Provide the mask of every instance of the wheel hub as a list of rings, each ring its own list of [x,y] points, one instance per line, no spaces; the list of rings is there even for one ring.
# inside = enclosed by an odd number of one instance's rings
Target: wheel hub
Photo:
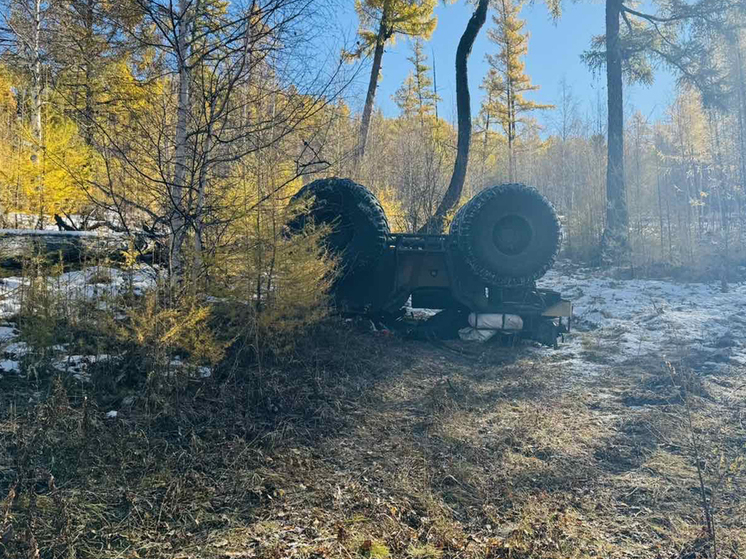
[[[493,241],[496,247],[500,252],[509,256],[515,256],[525,251],[532,240],[533,232],[531,227],[527,220],[520,216],[516,215],[509,215],[500,219],[493,228]]]

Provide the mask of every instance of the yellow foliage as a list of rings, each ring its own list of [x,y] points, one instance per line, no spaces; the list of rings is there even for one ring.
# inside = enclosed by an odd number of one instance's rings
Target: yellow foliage
[[[152,361],[151,365],[156,366],[170,361],[171,357],[180,354],[186,354],[193,363],[201,365],[205,364],[214,365],[220,362],[224,354],[224,345],[217,340],[209,324],[213,309],[194,298],[183,298],[176,307],[165,307],[160,304],[157,292],[153,291],[146,296],[144,303],[127,311],[129,320],[125,326],[119,327],[119,339],[135,344]]]
[[[15,209],[46,215],[63,212],[71,213],[76,212],[87,199],[83,186],[90,178],[90,165],[92,154],[79,136],[77,126],[67,119],[60,119],[47,125],[43,132],[43,145],[37,145],[30,131],[26,130],[23,136],[24,140],[17,156],[17,165],[0,169],[0,177],[6,182],[19,185],[24,198],[22,206]]]
[[[16,117],[16,101],[12,89],[14,85],[11,74],[6,66],[0,64],[0,121],[2,125],[0,129],[0,223],[2,222],[6,211],[12,206],[15,190],[11,175],[8,171],[14,168],[17,164],[14,146],[17,142],[15,121]]]
[[[516,125],[523,122],[521,115],[533,111],[554,108],[550,105],[540,104],[526,99],[522,94],[540,89],[533,84],[525,71],[524,57],[528,54],[528,33],[524,31],[526,22],[519,17],[524,1],[506,0],[496,0],[496,13],[493,17],[495,28],[488,30],[488,38],[500,48],[497,54],[488,54],[487,59],[490,69],[484,79],[481,88],[486,92],[486,98],[482,108],[482,114],[488,113],[501,124],[504,130],[513,140],[516,136]]]
[[[218,252],[211,263],[217,270],[216,276],[222,278],[222,287],[217,289],[217,294],[237,303],[234,308],[245,328],[253,331],[254,344],[273,343],[277,352],[289,349],[294,332],[323,318],[328,310],[328,291],[334,276],[334,262],[322,249],[322,238],[326,230],[309,227],[303,234],[288,236],[284,226],[300,208],[289,206],[289,198],[301,188],[301,179],[294,178],[295,170],[292,161],[255,154],[245,157],[236,167],[241,180],[223,195],[232,198],[233,221],[227,232],[226,243],[227,249]]]
[[[126,120],[129,113],[147,110],[154,100],[165,93],[168,85],[168,80],[162,79],[143,82],[135,77],[130,66],[126,60],[119,60],[107,65],[101,80],[107,86],[101,88],[99,103],[107,107],[106,118],[116,117],[121,120]]]
[[[434,82],[430,77],[431,69],[427,64],[427,57],[423,49],[423,41],[417,37],[412,43],[412,56],[408,58],[413,68],[405,81],[392,97],[404,116],[418,116],[422,125],[424,125],[426,118],[431,119],[433,114],[437,112],[437,104],[441,99],[434,90]]]
[[[391,231],[395,233],[401,233],[406,232],[406,226],[405,211],[401,202],[396,195],[395,189],[389,186],[377,190],[376,195],[388,219]]]
[[[679,147],[680,156],[692,161],[698,161],[703,164],[709,163],[711,159],[710,150],[712,143],[707,118],[703,106],[701,96],[696,90],[689,88],[682,91],[668,111],[672,126],[670,128],[670,141]]]
[[[355,6],[360,22],[359,34],[362,44],[358,54],[370,54],[375,47],[380,29],[382,24],[386,42],[393,43],[397,34],[400,34],[428,39],[437,26],[437,19],[433,14],[438,0],[356,0]]]
[[[14,85],[9,70],[4,65],[0,65],[0,116],[4,119],[9,117],[12,118],[15,116],[16,108],[16,100],[12,89]]]

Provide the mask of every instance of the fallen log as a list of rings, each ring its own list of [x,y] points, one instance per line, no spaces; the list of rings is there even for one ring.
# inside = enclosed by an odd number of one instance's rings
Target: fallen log
[[[0,229],[0,267],[17,267],[21,265],[24,259],[41,254],[46,255],[49,261],[79,262],[96,257],[107,257],[119,260],[131,248],[130,237],[121,233],[107,233],[96,231],[56,231],[44,230]],[[143,249],[147,244],[140,239],[135,242],[138,248]]]

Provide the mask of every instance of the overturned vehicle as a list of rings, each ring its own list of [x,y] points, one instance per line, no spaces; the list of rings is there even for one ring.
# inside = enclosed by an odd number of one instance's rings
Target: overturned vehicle
[[[453,327],[492,328],[554,347],[571,325],[572,304],[555,291],[537,288],[535,282],[547,272],[554,262],[561,244],[561,228],[555,209],[536,189],[519,184],[505,184],[484,189],[458,210],[446,235],[405,234],[391,233],[385,212],[376,197],[365,187],[347,179],[327,178],[307,184],[294,197],[294,201],[307,200],[306,209],[289,224],[291,230],[300,231],[309,220],[331,227],[326,246],[340,258],[341,272],[332,289],[338,308],[344,312],[398,318],[403,316],[405,307],[443,310],[429,322]]]

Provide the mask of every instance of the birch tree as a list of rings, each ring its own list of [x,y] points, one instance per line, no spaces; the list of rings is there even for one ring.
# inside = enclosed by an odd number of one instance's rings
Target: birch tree
[[[2,9],[2,34],[1,43],[5,48],[5,56],[21,69],[27,77],[28,88],[26,92],[29,98],[30,116],[29,114],[30,136],[24,140],[32,146],[30,158],[34,166],[40,166],[43,147],[43,112],[45,79],[48,75],[49,22],[55,5],[45,0],[4,0],[0,5]],[[44,214],[40,213],[37,225],[43,226]],[[38,183],[35,187],[40,194],[44,184]]]
[[[152,53],[165,74],[154,81],[145,76],[139,87],[145,92],[155,83],[162,93],[145,97],[140,105],[131,108],[120,134],[107,129],[101,151],[106,154],[104,179],[92,185],[95,197],[108,210],[117,214],[125,230],[136,228],[167,233],[170,273],[175,285],[183,284],[188,274],[202,276],[207,239],[214,243],[230,221],[237,218],[233,172],[236,162],[284,139],[335,99],[346,82],[340,78],[341,61],[325,68],[308,64],[309,35],[323,5],[291,0],[258,0],[245,5],[209,0],[180,0],[176,3],[147,0],[135,0],[144,23],[131,32],[139,50]],[[295,177],[314,167],[310,136],[307,143],[298,145]],[[270,191],[257,204],[272,197]]]

